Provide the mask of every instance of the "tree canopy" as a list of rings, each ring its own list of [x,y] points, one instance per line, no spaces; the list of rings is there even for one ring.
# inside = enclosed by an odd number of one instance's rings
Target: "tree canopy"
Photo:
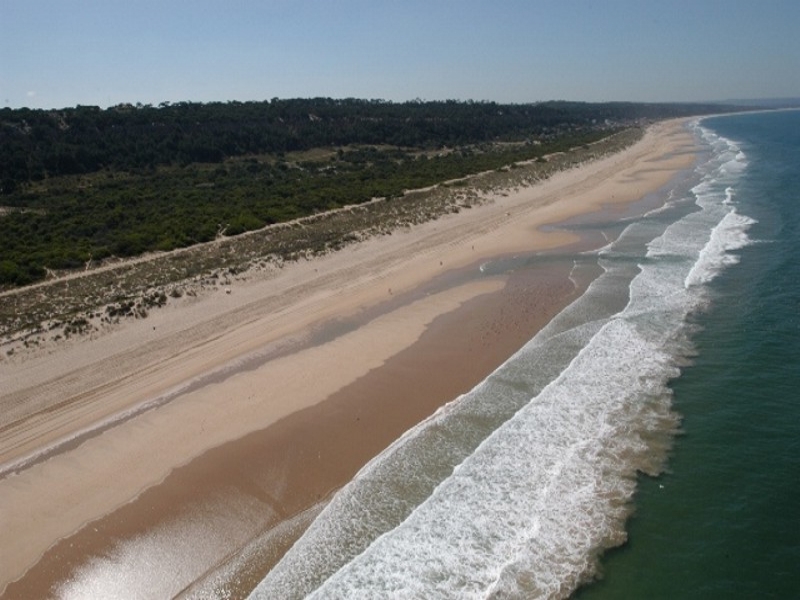
[[[489,102],[463,102],[451,101],[395,103],[373,100],[314,98],[256,102],[196,103],[186,102],[151,105],[120,105],[105,109],[86,105],[58,110],[0,109],[0,180],[3,192],[9,194],[25,183],[55,176],[91,173],[101,169],[128,170],[197,162],[218,163],[227,158],[252,154],[288,152],[320,147],[356,144],[385,144],[414,148],[432,148],[479,143],[499,139],[520,139],[530,136],[552,136],[565,129],[589,127],[608,121],[618,124],[638,119],[652,119],[720,111],[720,106],[693,104],[656,104],[552,102],[506,105]]]
[[[375,197],[395,197],[408,190],[585,144],[642,120],[718,111],[720,106],[553,102],[525,105],[503,105],[491,102],[391,102],[322,98],[251,102],[162,104],[156,107],[124,105],[104,109],[82,106],[60,110],[0,109],[0,227],[0,285],[24,285],[44,277],[47,269],[69,269],[112,256],[127,257],[154,250],[171,250],[346,205],[364,203]]]

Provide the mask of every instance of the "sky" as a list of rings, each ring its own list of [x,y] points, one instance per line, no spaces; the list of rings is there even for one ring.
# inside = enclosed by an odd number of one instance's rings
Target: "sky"
[[[225,0],[0,0],[0,107],[60,108],[81,105],[111,106],[122,103],[241,101],[304,97],[359,98],[397,101],[447,99],[523,103],[557,99],[587,101],[703,101],[800,96],[800,0]]]

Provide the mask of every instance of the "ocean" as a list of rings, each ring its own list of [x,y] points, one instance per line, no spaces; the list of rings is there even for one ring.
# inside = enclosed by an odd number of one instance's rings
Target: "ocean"
[[[741,168],[731,182],[731,207],[756,221],[747,231],[736,267],[727,269],[707,285],[711,305],[690,321],[702,327],[693,337],[696,355],[672,384],[674,409],[682,416],[681,435],[676,439],[666,474],[656,479],[640,478],[635,499],[636,513],[629,524],[629,543],[603,559],[604,579],[575,596],[581,600],[644,598],[708,599],[800,598],[800,403],[800,262],[796,259],[800,243],[800,111],[719,117],[705,120],[700,125],[721,138],[717,143],[735,144],[742,151]]]
[[[794,258],[800,239],[800,112],[773,112],[708,118],[690,125],[704,149],[696,165],[620,223],[590,219],[568,226],[603,231],[610,243],[597,251],[572,256],[575,273],[603,269],[587,291],[474,390],[454,400],[392,444],[334,496],[299,540],[253,592],[252,598],[600,598],[707,598],[800,597],[800,525],[797,506],[800,477],[800,267]],[[482,265],[486,273],[515,267],[507,263]]]

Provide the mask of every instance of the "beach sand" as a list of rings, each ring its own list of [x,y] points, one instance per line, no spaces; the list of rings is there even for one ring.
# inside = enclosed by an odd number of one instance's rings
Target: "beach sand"
[[[371,458],[408,428],[481,380],[581,291],[569,277],[570,264],[541,267],[517,276],[468,277],[486,259],[586,242],[564,231],[542,232],[541,226],[599,210],[613,214],[662,186],[694,161],[695,143],[680,121],[653,125],[642,141],[622,153],[558,174],[542,184],[497,195],[492,202],[396,234],[368,241],[321,258],[289,265],[274,277],[232,284],[231,290],[167,308],[94,340],[79,341],[51,352],[1,365],[0,463],[6,470],[0,482],[0,583],[7,597],[39,597],[68,577],[77,585],[121,585],[154,598],[177,593],[250,542],[253,536],[315,509]],[[257,580],[303,524],[251,564],[250,576]],[[158,405],[142,412],[143,402]]]

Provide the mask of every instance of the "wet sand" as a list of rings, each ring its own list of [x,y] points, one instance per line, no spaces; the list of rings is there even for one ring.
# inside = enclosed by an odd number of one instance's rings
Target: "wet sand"
[[[272,527],[326,499],[369,459],[414,424],[479,381],[518,348],[576,292],[564,265],[513,278],[490,278],[418,293],[437,276],[504,253],[563,245],[575,237],[564,233],[541,234],[538,227],[614,203],[628,203],[665,184],[675,172],[692,164],[692,139],[677,124],[662,125],[634,148],[610,159],[559,175],[543,184],[497,198],[494,204],[418,228],[416,232],[296,268],[279,286],[274,281],[234,290],[235,299],[218,297],[215,321],[192,306],[144,325],[163,328],[162,338],[148,341],[143,330],[89,343],[83,355],[44,357],[24,367],[51,368],[47,377],[32,375],[5,397],[18,401],[22,417],[5,432],[0,448],[5,464],[64,435],[88,426],[93,433],[75,447],[63,446],[49,458],[0,479],[0,517],[5,532],[0,586],[27,575],[6,589],[5,597],[36,597],[83,566],[76,583],[111,581],[161,597],[159,590],[174,594],[249,541],[254,533]],[[189,382],[196,381],[158,408],[115,423],[99,433],[95,423]],[[175,550],[159,563],[170,582],[142,567],[161,545]],[[120,363],[106,379],[73,375],[102,367],[108,359]],[[55,410],[25,410],[26,394],[47,407],[50,392]],[[249,575],[257,580],[270,561],[259,559]],[[107,352],[121,340],[134,350]],[[100,555],[114,559],[88,563],[89,557]]]
[[[299,411],[264,429],[214,449],[172,472],[162,483],[147,490],[134,501],[57,544],[18,582],[8,587],[5,598],[46,597],[65,580],[76,579],[76,589],[86,589],[87,580],[102,581],[106,592],[113,588],[123,574],[139,567],[145,558],[131,554],[153,552],[151,545],[125,550],[125,542],[159,531],[170,533],[157,543],[180,554],[186,533],[214,546],[221,563],[247,543],[249,536],[276,528],[326,500],[367,462],[407,430],[446,403],[475,386],[581,292],[569,278],[570,264],[532,268],[512,276],[502,290],[472,299],[455,310],[435,319],[416,343],[317,405]],[[309,523],[303,522],[292,533],[260,545],[258,555],[235,571],[236,594],[246,595]],[[166,573],[157,568],[148,574],[147,589],[134,592],[164,597],[193,584],[197,577],[218,565],[186,558]],[[227,506],[248,505],[232,519]],[[191,523],[202,514],[202,534]],[[101,564],[87,570],[84,565],[93,559]],[[232,529],[242,535],[229,536]]]

